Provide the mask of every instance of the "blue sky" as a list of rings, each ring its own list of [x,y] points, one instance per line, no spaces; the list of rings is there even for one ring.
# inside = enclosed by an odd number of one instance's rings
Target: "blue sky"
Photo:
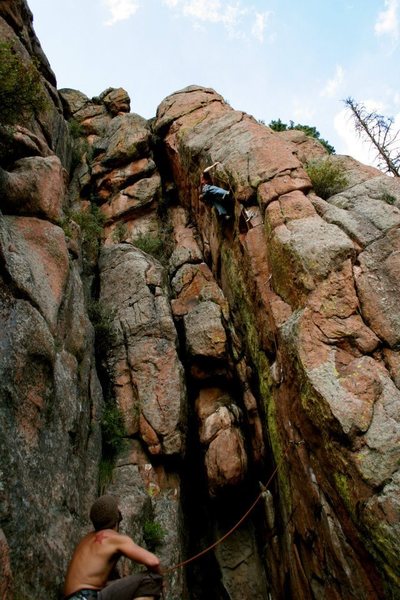
[[[154,116],[159,103],[168,95],[193,83],[214,88],[236,109],[244,111],[265,122],[279,118],[316,126],[322,136],[335,146],[337,153],[349,154],[365,162],[371,162],[367,147],[358,140],[345,113],[342,100],[349,96],[396,119],[400,127],[400,0],[255,0],[67,0],[27,0],[34,15],[34,27],[57,78],[58,86],[78,89],[91,97],[110,87],[125,87],[131,98],[131,110],[147,118]]]

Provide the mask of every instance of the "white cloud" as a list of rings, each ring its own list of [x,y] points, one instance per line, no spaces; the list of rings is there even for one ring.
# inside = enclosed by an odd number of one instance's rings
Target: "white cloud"
[[[220,22],[224,20],[224,15],[223,8],[219,0],[192,0],[184,2],[183,15],[190,16],[203,21]]]
[[[125,20],[134,15],[140,6],[138,0],[104,0],[104,2],[111,14],[111,18],[104,23],[109,26],[113,25],[119,21]]]
[[[376,166],[375,156],[371,149],[369,144],[362,140],[355,130],[352,121],[351,116],[348,110],[345,108],[334,116],[334,126],[336,131],[344,144],[344,150],[342,153],[351,156],[364,164]]]
[[[251,31],[252,34],[261,44],[264,40],[264,34],[266,26],[266,22],[268,17],[270,13],[268,12],[259,13],[257,12],[255,16],[255,21]]]
[[[315,116],[315,108],[308,106],[302,101],[295,99],[293,105],[292,113],[295,121],[302,124],[307,124],[312,122]]]
[[[396,105],[400,105],[400,92],[396,91],[394,91],[393,94],[393,103]]]
[[[374,27],[375,32],[377,36],[388,35],[395,42],[397,42],[399,38],[399,17],[398,13],[399,9],[399,0],[385,0],[385,9],[379,13],[377,20]]]
[[[169,8],[179,12],[180,14],[193,20],[195,27],[200,23],[202,24],[209,23],[222,25],[228,32],[231,36],[242,37],[246,36],[246,30],[261,43],[263,41],[267,18],[271,14],[267,11],[261,13],[251,6],[245,7],[244,3],[240,0],[235,1],[223,0],[162,0],[163,4]]]
[[[335,72],[334,77],[328,81],[323,89],[321,90],[320,95],[324,97],[334,97],[341,85],[344,79],[344,70],[342,66],[338,65],[337,64]]]
[[[376,152],[370,143],[367,141],[356,132],[350,110],[344,107],[334,118],[334,125],[335,129],[345,145],[345,152],[356,159],[365,164],[377,167],[377,157]],[[368,99],[360,103],[370,112],[375,112],[379,114],[387,115],[387,108],[382,101]],[[400,112],[394,118],[393,133],[400,129]]]
[[[183,14],[186,16],[192,17],[201,21],[215,23],[222,23],[226,28],[232,32],[234,31],[242,14],[246,13],[246,10],[240,8],[238,4],[236,5],[224,4],[219,0],[189,0],[183,4]]]

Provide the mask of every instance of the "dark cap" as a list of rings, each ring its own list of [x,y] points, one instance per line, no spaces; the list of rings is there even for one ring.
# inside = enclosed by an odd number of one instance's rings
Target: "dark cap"
[[[115,527],[122,519],[122,517],[118,507],[117,499],[113,496],[109,495],[103,495],[96,500],[93,504],[90,511],[90,518],[96,531]]]

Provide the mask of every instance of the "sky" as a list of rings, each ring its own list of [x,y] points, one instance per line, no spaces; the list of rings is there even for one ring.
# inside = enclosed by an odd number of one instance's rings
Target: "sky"
[[[195,84],[213,88],[235,109],[243,111],[268,124],[273,119],[316,126],[322,137],[335,147],[337,154],[348,154],[367,164],[374,163],[368,144],[362,143],[354,131],[350,117],[343,104],[344,98],[351,97],[388,117],[393,117],[400,128],[400,0],[44,0],[28,0],[34,19],[34,28],[57,79],[58,88],[71,88],[79,90],[91,98],[109,87],[123,87],[131,97],[131,111],[148,118],[155,116],[157,107],[165,97],[189,85]]]

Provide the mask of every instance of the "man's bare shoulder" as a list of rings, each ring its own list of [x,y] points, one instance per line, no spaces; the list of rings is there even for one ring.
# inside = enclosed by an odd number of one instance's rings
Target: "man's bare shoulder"
[[[118,545],[130,539],[129,537],[125,535],[120,533],[113,529],[106,529],[95,532],[92,532],[93,538],[92,536],[91,541],[95,544],[109,543],[117,546]]]

